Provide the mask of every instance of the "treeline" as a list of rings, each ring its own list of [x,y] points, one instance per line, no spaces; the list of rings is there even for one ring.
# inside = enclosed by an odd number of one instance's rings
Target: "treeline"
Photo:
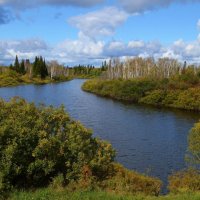
[[[42,79],[46,79],[44,78],[49,77],[56,80],[60,78],[67,77],[90,78],[100,76],[106,69],[103,67],[99,68],[95,68],[95,66],[91,65],[80,65],[72,67],[66,67],[62,65],[61,65],[55,60],[48,62],[46,62],[44,58],[42,56],[36,57],[35,58],[35,59],[32,64],[28,59],[19,61],[18,57],[17,55],[14,62],[15,63],[10,65],[10,69],[13,70],[22,75],[28,75],[30,79],[31,78],[35,77],[39,77]]]
[[[187,63],[185,60],[184,64],[180,63],[178,60],[169,58],[160,58],[156,62],[154,58],[146,58],[136,57],[134,58],[128,58],[124,61],[123,62],[118,58],[113,59],[108,62],[105,63],[101,66],[104,66],[107,70],[107,72],[105,78],[110,79],[117,79],[119,78],[127,80],[128,79],[145,77],[160,78],[158,79],[165,78],[169,78],[176,75],[182,75],[188,72],[192,73],[195,75],[199,73],[200,73],[200,69],[193,65],[187,65]]]
[[[52,79],[62,76],[67,76],[67,72],[66,74],[67,69],[60,65],[56,62],[52,61],[53,62],[46,63],[45,59],[41,56],[38,57],[36,56],[32,64],[28,59],[19,61],[18,57],[17,55],[14,62],[15,63],[10,65],[10,69],[22,75],[26,75],[25,74],[29,76],[29,78],[39,77],[42,79],[46,79],[44,78],[49,77]]]
[[[199,89],[200,81],[200,68],[196,66],[192,65],[187,65],[187,63],[181,64],[176,60],[167,58],[163,58],[156,61],[150,58],[145,59],[141,58],[135,58],[131,59],[128,59],[123,63],[120,62],[118,58],[105,64],[107,65],[107,71],[104,77],[100,79],[88,81],[84,83],[82,87],[85,91],[92,92],[102,96],[108,97],[119,100],[137,103],[149,104],[150,105],[168,107],[183,109],[189,110],[200,111],[200,87]]]
[[[107,70],[102,67],[100,68],[96,68],[95,66],[91,65],[79,65],[77,66],[76,66],[69,68],[69,73],[72,77],[73,76],[81,78],[94,78],[100,76]]]

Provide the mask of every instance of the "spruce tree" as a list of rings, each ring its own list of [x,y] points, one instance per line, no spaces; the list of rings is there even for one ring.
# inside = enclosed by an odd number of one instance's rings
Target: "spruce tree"
[[[15,59],[14,66],[14,70],[19,73],[20,71],[20,66],[17,54]]]
[[[22,60],[20,66],[20,74],[25,74],[26,73],[25,68],[24,60]]]

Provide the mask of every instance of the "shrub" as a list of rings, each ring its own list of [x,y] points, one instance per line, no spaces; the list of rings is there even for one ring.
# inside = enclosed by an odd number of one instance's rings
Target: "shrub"
[[[146,96],[140,99],[139,102],[142,103],[153,105],[162,105],[163,100],[165,99],[166,93],[165,91],[161,90],[154,90],[154,91],[147,93]]]
[[[161,189],[162,183],[159,179],[146,176],[133,171],[129,170],[125,168],[119,164],[114,164],[113,174],[110,178],[106,180],[101,183],[101,187],[108,191],[114,191],[118,193],[130,194],[134,194],[141,193],[147,195],[159,195],[159,193]]]
[[[78,122],[71,120],[68,114],[65,112],[63,107],[57,108],[41,106],[37,107],[33,104],[28,103],[24,100],[19,98],[13,98],[10,102],[0,101],[0,184],[0,194],[13,187],[24,188],[44,186],[50,183],[53,178],[61,174],[63,175],[66,184],[73,180],[78,180],[81,176],[81,171],[84,165],[89,165],[92,171],[98,178],[106,176],[106,170],[113,161],[115,153],[111,145],[102,141],[92,137],[92,133]]]
[[[200,190],[200,171],[193,169],[188,169],[186,170],[185,170],[178,172],[174,174],[169,177],[169,184],[168,189],[169,187],[170,192],[175,193],[195,192],[199,192]]]
[[[188,148],[189,152],[188,156],[189,160],[192,164],[195,164],[200,166],[200,122],[199,122],[194,125],[195,126],[191,129],[188,139]]]

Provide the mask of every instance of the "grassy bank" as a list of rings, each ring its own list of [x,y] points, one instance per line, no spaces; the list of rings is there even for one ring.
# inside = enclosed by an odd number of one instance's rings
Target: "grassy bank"
[[[13,71],[9,71],[3,74],[0,74],[0,87],[17,86],[17,85],[30,84],[42,84],[53,83],[65,81],[68,81],[72,79],[72,77],[61,77],[53,80],[48,77],[44,79],[42,79],[38,77],[29,78],[29,76],[27,75],[21,75]]]
[[[117,100],[147,104],[157,106],[169,107],[189,110],[200,111],[200,93],[199,80],[191,79],[193,80],[183,80],[179,77],[174,79],[166,79],[156,80],[145,78],[125,80],[103,80],[97,79],[93,80],[89,80],[84,83],[82,87],[83,90],[94,93],[101,96],[112,98]]]
[[[34,192],[17,192],[13,193],[9,200],[61,200],[199,200],[200,198],[200,193],[190,193],[175,195],[169,195],[157,197],[138,195],[132,196],[134,195],[123,195],[111,193],[90,191],[74,192],[69,192],[66,190],[52,190],[51,188],[47,188],[45,189],[41,189]]]

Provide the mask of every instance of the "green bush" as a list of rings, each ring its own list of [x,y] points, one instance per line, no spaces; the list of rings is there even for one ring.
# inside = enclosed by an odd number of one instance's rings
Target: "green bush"
[[[57,108],[41,105],[37,107],[32,103],[28,103],[24,100],[20,98],[13,98],[10,102],[0,101],[0,196],[4,195],[12,189],[27,189],[48,186],[50,183],[50,188],[58,190],[66,189],[71,191],[83,189],[84,190],[92,189],[114,191],[121,193],[140,193],[155,195],[159,193],[161,187],[161,183],[158,179],[145,176],[130,171],[114,163],[115,152],[110,144],[101,140],[92,137],[92,133],[78,122],[73,121],[65,111],[63,107]]]
[[[141,193],[147,195],[149,195],[158,196],[160,192],[162,186],[162,182],[159,179],[146,176],[133,171],[129,170],[118,164],[114,164],[113,175],[113,176],[106,180],[101,183],[101,187],[105,189],[107,191],[112,191],[121,194],[137,194]]]
[[[171,107],[176,108],[188,110],[200,111],[200,89],[195,81],[192,85],[191,81],[184,81],[179,77],[173,77],[169,79],[154,80],[145,78],[137,79],[123,80],[119,79],[115,80],[101,80],[99,79],[86,81],[82,87],[83,90],[97,94],[103,96],[112,98],[118,100],[147,104],[157,106]]]
[[[169,177],[169,184],[168,189],[169,187],[170,192],[175,193],[195,192],[199,192],[200,190],[200,171],[198,170],[192,169],[189,169],[185,170],[178,172],[174,174]]]
[[[115,154],[111,145],[100,140],[98,140],[92,137],[92,133],[78,122],[73,121],[65,112],[63,107],[57,108],[41,106],[37,107],[33,104],[29,104],[25,100],[18,98],[13,98],[10,102],[0,101],[0,184],[0,194],[13,187],[18,188],[24,188],[44,186],[48,184],[52,179],[52,178],[62,174],[66,184],[67,184],[72,180],[77,180],[80,178],[82,169],[85,165],[89,165],[92,171],[96,176],[105,177],[107,172],[107,168],[111,165]]]
[[[196,165],[199,165],[200,168],[200,122],[199,122],[194,125],[195,126],[191,129],[188,139],[188,148],[189,152],[188,157],[189,162]]]

